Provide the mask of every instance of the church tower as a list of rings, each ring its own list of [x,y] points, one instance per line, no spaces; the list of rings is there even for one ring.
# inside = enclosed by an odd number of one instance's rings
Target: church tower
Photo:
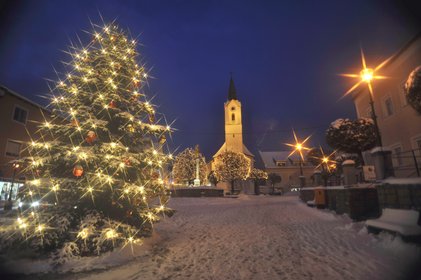
[[[228,93],[228,100],[224,103],[225,125],[225,142],[213,157],[214,159],[211,164],[211,168],[213,171],[215,162],[217,156],[226,151],[231,151],[244,154],[250,161],[252,167],[254,160],[254,156],[246,147],[243,142],[242,123],[242,108],[241,103],[238,99],[236,89],[233,80],[231,76]]]
[[[224,103],[225,119],[225,136],[226,150],[228,150],[242,153],[243,151],[242,121],[241,102],[237,100],[237,95],[233,79],[231,76],[228,94],[228,100]]]

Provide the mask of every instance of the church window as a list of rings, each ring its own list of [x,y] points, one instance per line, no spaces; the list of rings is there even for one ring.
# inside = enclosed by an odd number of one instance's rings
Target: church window
[[[231,107],[231,110],[234,111],[235,111],[235,107]]]
[[[235,114],[232,114],[231,118],[233,122],[234,120],[235,122]]]

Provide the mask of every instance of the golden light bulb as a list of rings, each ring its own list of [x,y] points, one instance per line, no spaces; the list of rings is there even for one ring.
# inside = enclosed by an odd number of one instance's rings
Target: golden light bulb
[[[92,187],[88,187],[87,190],[87,191],[92,193],[93,192],[93,188]]]
[[[360,76],[362,80],[363,81],[367,83],[368,83],[372,80],[374,76],[374,72],[373,69],[369,68],[364,68],[362,71],[361,69]]]

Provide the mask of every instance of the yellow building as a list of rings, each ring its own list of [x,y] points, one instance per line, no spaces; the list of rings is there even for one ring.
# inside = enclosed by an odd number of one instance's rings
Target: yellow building
[[[247,148],[243,143],[242,120],[242,106],[240,101],[238,100],[236,90],[233,80],[231,76],[230,83],[228,93],[228,100],[224,104],[225,126],[225,142],[213,157],[213,158],[210,164],[211,166],[211,170],[215,170],[214,169],[218,159],[217,158],[220,154],[226,151],[231,151],[243,154],[250,162],[251,169],[253,167],[254,161],[254,156]],[[240,187],[244,189],[244,185]]]
[[[377,80],[373,84],[373,93],[374,107],[382,140],[383,147],[390,149],[392,152],[392,159],[396,177],[408,177],[417,176],[415,165],[416,158],[421,169],[421,116],[407,103],[404,91],[404,85],[407,80],[409,75],[416,67],[421,65],[421,33],[416,36],[391,57],[391,59],[376,74],[388,77],[387,79]],[[358,117],[371,117],[372,114],[369,102],[369,93],[364,86],[361,90],[352,95]],[[370,163],[370,158],[369,153],[365,153],[366,159],[366,163]],[[374,67],[373,65],[367,64],[368,67]],[[370,58],[366,57],[367,61],[370,62]]]
[[[252,166],[254,161],[254,156],[247,148],[243,143],[242,122],[242,107],[241,103],[237,98],[236,89],[232,78],[231,76],[228,94],[228,100],[224,103],[225,123],[225,142],[213,157],[212,164],[212,171],[214,168],[215,160],[217,156],[226,151],[231,151],[244,154],[250,161]]]

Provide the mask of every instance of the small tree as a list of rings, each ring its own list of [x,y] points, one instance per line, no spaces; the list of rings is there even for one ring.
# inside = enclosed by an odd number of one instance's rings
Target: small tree
[[[249,178],[253,180],[254,184],[255,193],[258,194],[259,194],[259,185],[265,184],[268,177],[268,175],[265,171],[255,168],[254,167],[250,173]]]
[[[268,179],[272,187],[272,193],[275,193],[275,184],[280,183],[282,181],[282,177],[279,175],[275,173],[271,173],[268,175]]]
[[[191,184],[196,177],[196,161],[199,157],[199,178],[202,182],[206,179],[207,175],[207,167],[205,159],[201,153],[197,154],[195,150],[191,148],[187,148],[182,152],[177,155],[174,161],[173,170],[173,177],[176,183],[182,183]]]
[[[347,119],[339,119],[332,123],[326,132],[326,140],[329,145],[333,148],[347,153],[355,153],[359,155],[361,162],[363,162],[362,153],[364,151],[370,149],[374,147],[376,143],[376,132],[374,123],[372,119],[368,118],[361,118],[354,121]]]
[[[250,162],[243,154],[230,151],[226,151],[217,157],[217,161],[215,169],[215,173],[217,178],[221,181],[230,182],[231,186],[231,192],[234,193],[234,182],[237,180],[244,180],[248,177],[250,168]]]
[[[421,114],[421,66],[419,66],[411,72],[404,86],[404,88],[406,96],[408,102],[417,112]]]

